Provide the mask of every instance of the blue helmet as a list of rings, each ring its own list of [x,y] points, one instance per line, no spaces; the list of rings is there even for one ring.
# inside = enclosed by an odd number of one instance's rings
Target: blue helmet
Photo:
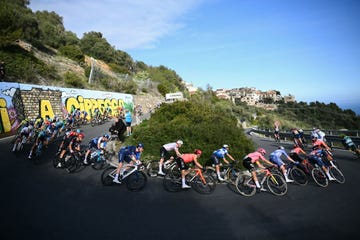
[[[107,134],[104,134],[103,137],[109,139],[111,137]]]
[[[143,143],[138,143],[137,147],[140,148],[144,148],[144,147]]]

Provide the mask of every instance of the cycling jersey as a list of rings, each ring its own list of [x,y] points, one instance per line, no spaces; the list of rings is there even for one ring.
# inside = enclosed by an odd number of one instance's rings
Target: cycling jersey
[[[281,160],[281,156],[284,155],[288,158],[289,157],[285,150],[283,149],[278,149],[276,150],[270,154],[269,160],[273,163],[278,164],[276,165],[281,166],[285,163]]]
[[[189,163],[194,161],[195,158],[196,160],[196,155],[191,153],[187,154],[183,154],[179,157],[183,159],[184,163]]]
[[[266,160],[261,153],[257,152],[252,152],[254,153],[250,153],[245,156],[244,161],[247,159],[251,161],[251,163],[254,163],[260,160],[260,159],[265,160]]]
[[[176,142],[172,143],[169,143],[162,146],[163,147],[164,147],[166,151],[170,151],[174,150],[175,152],[176,148],[178,151],[178,147],[176,143]]]
[[[211,154],[214,156],[218,158],[224,158],[228,153],[227,149],[223,148],[216,150]]]
[[[141,152],[137,151],[137,147],[135,146],[127,146],[125,147],[121,147],[119,152],[118,155],[118,159],[119,163],[125,161],[128,163],[134,158],[137,160],[140,160]]]

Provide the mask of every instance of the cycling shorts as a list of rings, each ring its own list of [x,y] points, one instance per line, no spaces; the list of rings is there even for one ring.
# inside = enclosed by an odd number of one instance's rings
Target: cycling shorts
[[[118,162],[121,163],[119,162],[124,162],[124,161],[128,163],[129,163],[133,160],[132,159],[130,155],[126,155],[126,154],[125,150],[123,150],[121,149],[118,154]]]
[[[169,152],[163,147],[161,147],[160,150],[160,158],[168,159],[170,156]]]
[[[281,158],[274,155],[270,155],[269,159],[270,161],[271,162],[275,164],[279,167],[283,165],[284,165],[284,163],[281,159]]]
[[[211,155],[210,159],[213,163],[215,165],[219,165],[221,163],[220,159],[218,159],[215,155]]]
[[[252,159],[249,157],[245,158],[243,160],[243,166],[251,172],[255,170],[255,166],[254,163],[251,162]]]
[[[181,170],[185,170],[189,169],[189,167],[184,161],[181,157],[176,157],[176,158],[175,160],[177,164],[180,169]]]

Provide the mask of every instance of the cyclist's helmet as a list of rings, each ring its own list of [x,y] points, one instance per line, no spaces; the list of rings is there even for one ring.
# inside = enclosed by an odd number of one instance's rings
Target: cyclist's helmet
[[[181,140],[177,140],[177,142],[175,142],[179,145],[183,145],[183,141]]]
[[[82,139],[84,139],[85,135],[83,133],[79,133],[78,136],[79,137]]]
[[[293,144],[293,148],[297,148],[299,146],[297,144]]]
[[[283,146],[279,146],[278,149],[284,150],[285,148]]]
[[[202,153],[203,152],[199,149],[195,149],[194,151],[194,155],[195,154],[201,155]]]
[[[229,148],[229,147],[226,143],[225,145],[224,143],[223,148]]]
[[[77,133],[81,133],[81,130],[79,129],[76,130]]]
[[[107,134],[104,134],[103,137],[109,139],[111,137]]]
[[[266,150],[262,148],[258,148],[257,151],[258,152],[262,154],[263,155],[267,154],[266,153]]]
[[[144,150],[144,146],[143,143],[138,143],[137,147],[139,148],[143,148]]]

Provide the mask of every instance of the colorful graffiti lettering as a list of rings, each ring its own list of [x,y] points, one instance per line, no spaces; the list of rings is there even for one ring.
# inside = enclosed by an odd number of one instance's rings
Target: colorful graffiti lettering
[[[116,110],[120,107],[124,107],[125,105],[124,101],[121,98],[120,100],[114,99],[102,99],[84,98],[81,96],[77,96],[77,98],[73,97],[67,98],[65,102],[65,108],[68,113],[70,113],[75,109],[80,109],[80,111],[85,111],[89,113],[93,113],[95,108],[99,109],[101,113],[105,113],[104,112],[106,108],[110,108],[111,109],[111,113],[114,117],[116,113]],[[90,118],[90,115],[87,117]]]
[[[96,107],[103,113],[107,110],[113,116],[119,115],[119,109],[127,109],[132,110],[133,106],[133,97],[129,94],[79,89],[64,88],[58,87],[42,86],[27,84],[4,82],[0,82],[0,138],[5,133],[11,132],[18,128],[20,122],[25,118],[34,119],[40,116],[45,119],[57,117],[64,118],[68,113],[72,113],[76,109],[88,112],[87,118],[90,119]]]
[[[11,131],[11,125],[9,115],[7,109],[7,104],[5,99],[4,98],[0,98],[0,114],[1,118],[0,127],[0,133],[8,132]]]

